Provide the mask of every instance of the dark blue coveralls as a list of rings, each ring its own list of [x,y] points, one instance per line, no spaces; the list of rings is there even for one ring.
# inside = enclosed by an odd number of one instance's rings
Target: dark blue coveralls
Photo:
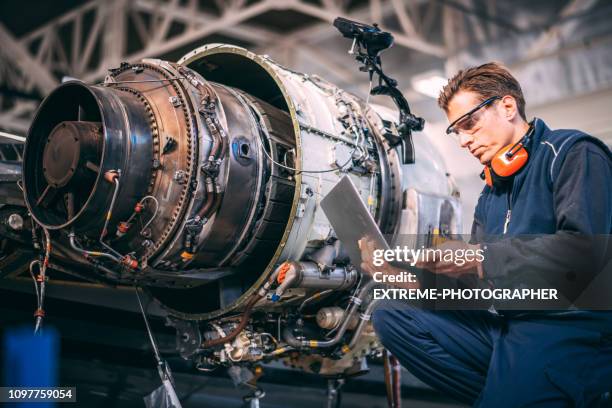
[[[384,346],[412,373],[426,383],[445,394],[465,403],[481,407],[571,407],[612,406],[612,311],[573,311],[510,313],[475,310],[420,310],[395,300],[380,304],[373,314],[373,325]],[[507,188],[485,186],[477,204],[472,232],[472,242],[480,242],[481,237],[488,234],[509,237],[525,234],[550,234],[544,240],[568,231],[609,236],[612,232],[612,153],[602,142],[576,130],[550,130],[542,120],[535,118],[535,129],[530,147],[530,160]],[[495,286],[507,287],[513,276],[520,273],[543,252],[541,248],[526,247],[505,252],[503,246],[487,245],[483,266],[486,277]]]

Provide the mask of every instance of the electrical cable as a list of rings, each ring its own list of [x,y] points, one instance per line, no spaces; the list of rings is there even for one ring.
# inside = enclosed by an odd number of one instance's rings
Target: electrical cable
[[[38,334],[40,332],[42,325],[42,321],[45,315],[44,308],[44,301],[46,285],[46,272],[49,261],[51,246],[50,236],[48,230],[41,226],[45,238],[45,254],[41,265],[39,261],[39,272],[38,279],[35,278],[35,282],[39,279],[39,288],[36,292],[38,297],[37,302],[37,309],[34,314],[36,321],[34,330],[34,334]]]

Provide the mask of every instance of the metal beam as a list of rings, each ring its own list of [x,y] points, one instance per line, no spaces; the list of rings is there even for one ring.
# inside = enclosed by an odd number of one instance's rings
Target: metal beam
[[[384,27],[383,20],[394,13],[394,8],[390,1],[370,0],[368,5],[352,10],[349,15],[344,15],[344,17],[368,23],[375,22],[381,24],[384,29],[391,32],[394,35],[396,44],[413,50],[413,39],[407,41],[406,36],[393,30],[389,30]],[[337,31],[329,24],[330,16],[322,17],[323,23],[317,23],[305,28],[294,31],[290,33],[283,38],[282,43],[277,43],[276,46],[283,47],[287,44],[298,46],[305,44],[315,45],[338,35]],[[443,59],[446,54],[445,46],[433,44],[435,54]],[[286,8],[291,8],[292,3],[288,3]],[[421,4],[425,0],[416,0]],[[436,10],[441,8],[436,6]],[[334,18],[338,15],[334,15]]]
[[[105,6],[107,7],[106,16],[106,25],[103,34],[103,59],[111,66],[115,66],[120,63],[125,52],[127,41],[127,31],[126,27],[127,21],[127,14],[128,5],[127,0],[111,0]]]
[[[488,39],[484,29],[484,22],[479,21],[477,17],[473,14],[466,14],[465,17],[469,23],[470,28],[476,39],[477,43],[481,44],[486,43]],[[466,5],[467,8],[475,9],[476,7],[474,0],[460,0],[462,4]]]
[[[162,43],[166,37],[171,25],[173,21],[173,16],[169,13],[162,13],[158,4],[157,10],[160,16],[160,21],[154,25],[157,26],[153,37],[151,40],[151,44],[156,44],[158,45]],[[166,5],[168,9],[176,8],[178,4],[178,0],[170,0]]]
[[[442,33],[447,49],[453,50],[457,50],[457,39],[455,35],[455,26],[458,12],[450,7],[442,7]],[[450,77],[450,76],[455,74],[459,68],[458,63],[457,55],[452,55],[445,61],[445,67],[446,75]]]
[[[30,120],[22,119],[21,116],[28,115],[30,116],[34,111],[37,105],[36,103],[23,101],[19,101],[9,110],[4,112],[0,112],[0,127],[6,130],[11,130],[23,133],[27,132],[30,125]]]
[[[45,39],[49,33],[56,32],[61,25],[72,25],[71,45],[71,70],[67,74],[90,82],[103,78],[108,68],[124,60],[132,61],[161,55],[218,31],[244,41],[269,46],[289,44],[287,37],[262,28],[244,23],[249,19],[273,9],[278,10],[289,9],[324,20],[326,24],[317,25],[317,31],[324,25],[329,29],[329,25],[344,6],[344,2],[326,1],[318,5],[295,0],[262,0],[249,4],[241,0],[236,0],[223,9],[223,15],[219,17],[202,11],[193,11],[198,2],[192,2],[185,5],[177,1],[136,0],[130,3],[125,0],[113,0],[110,4],[100,0],[94,0],[63,15],[23,37],[21,44],[26,48],[36,40]],[[406,33],[393,32],[396,44],[443,58],[447,53],[443,46],[429,43],[415,34],[414,26],[406,15],[401,20]],[[133,24],[144,45],[142,49],[129,55],[125,55],[128,21]],[[38,66],[46,65],[48,70],[55,65],[54,55],[48,51],[51,45],[41,46]],[[399,0],[382,4],[377,0],[371,0],[374,5],[379,4],[381,14],[388,15],[402,5]],[[186,25],[187,29],[181,34],[166,39],[169,27],[175,21]],[[103,39],[102,54],[97,67],[89,66],[101,35]],[[95,19],[90,32],[84,32],[82,25],[83,16],[94,11]],[[161,24],[152,24],[147,28],[138,13],[149,13],[155,22],[158,15],[163,17]],[[341,14],[349,18],[363,19],[368,13],[354,13],[349,15]],[[297,39],[304,36],[305,32],[298,32],[296,37],[288,36]]]
[[[447,52],[443,46],[425,41],[417,32],[413,17],[409,16],[400,0],[385,1],[370,0],[371,4],[346,13],[346,0],[320,0],[315,4],[301,0],[257,0],[249,2],[242,0],[233,0],[229,3],[223,2],[220,16],[199,9],[197,0],[180,1],[176,0],[113,0],[109,1],[93,0],[45,24],[18,40],[2,41],[3,44],[12,44],[21,48],[19,71],[27,74],[26,79],[16,78],[23,88],[27,90],[35,86],[45,94],[55,87],[58,81],[51,74],[52,69],[61,68],[64,74],[90,82],[98,81],[104,77],[109,67],[116,66],[121,61],[135,61],[143,58],[159,56],[215,33],[221,33],[240,40],[259,45],[259,52],[268,52],[273,47],[286,50],[290,47],[306,45],[305,54],[316,55],[317,38],[327,38],[337,34],[330,24],[339,15],[367,22],[373,15],[384,26],[383,20],[401,8],[403,14],[399,17],[404,32],[393,32],[396,44],[443,58]],[[250,19],[272,10],[292,10],[325,21],[306,30],[298,30],[296,34],[283,35],[245,22]],[[32,112],[34,105],[16,105],[11,111],[0,113],[0,126],[8,126],[12,129],[22,130],[26,127],[21,116]],[[341,81],[350,82],[354,77],[351,71],[343,68],[341,63],[323,60],[322,66]],[[142,48],[126,56],[128,28],[130,23],[138,34]],[[168,38],[169,29],[175,21],[186,26],[186,30],[180,34]],[[66,28],[70,34],[65,44],[60,44],[58,32]],[[410,5],[411,15],[424,0],[414,0]],[[91,27],[84,27],[85,16],[94,16]],[[152,22],[147,25],[142,17],[148,13]],[[97,49],[98,42],[102,45],[99,57]],[[97,66],[91,66],[95,59]]]
[[[487,14],[495,18],[497,17],[497,13],[498,7],[497,0],[490,0],[486,2],[486,10]],[[496,24],[489,20],[487,21],[488,33],[491,39],[497,39],[499,32],[499,28]]]
[[[33,81],[36,86],[43,94],[47,94],[56,86],[58,82],[50,72],[33,58],[29,52],[21,45],[5,27],[1,22],[0,25],[0,44],[2,44],[2,52],[9,61],[13,61],[16,66]]]
[[[415,50],[442,58],[447,54],[445,48],[439,45],[430,43],[418,37],[395,32],[393,30],[389,30],[393,34],[396,43]],[[347,18],[355,18],[354,16],[343,14],[339,15],[331,11],[324,8],[300,1],[295,0],[287,2],[283,2],[281,7],[287,9],[291,9],[320,19],[329,23],[332,23],[335,18],[339,16]],[[380,26],[383,27],[382,21]]]
[[[282,37],[278,34],[266,29],[247,24],[240,24],[245,20],[265,12],[271,8],[271,1],[265,0],[248,6],[241,0],[232,1],[221,17],[196,9],[198,1],[192,1],[184,6],[176,0],[165,1],[143,0],[114,0],[110,2],[99,0],[93,0],[68,12],[61,16],[48,22],[20,39],[19,43],[26,50],[35,42],[40,41],[37,54],[38,66],[45,65],[48,71],[55,63],[54,56],[50,52],[52,45],[48,38],[52,35],[57,35],[57,31],[60,27],[69,26],[72,31],[65,48],[71,50],[71,70],[65,74],[91,80],[99,80],[104,76],[107,68],[115,65],[124,60],[134,60],[163,54],[188,43],[216,32],[220,32],[234,38],[256,44],[269,44],[279,41]],[[125,55],[128,23],[132,23],[138,34],[144,47],[131,55]],[[187,25],[187,30],[182,34],[170,38],[166,38],[170,25],[175,22]],[[92,70],[90,63],[97,43],[102,40],[102,53],[98,66]],[[146,27],[140,13],[150,14],[155,22],[158,15],[162,16],[162,24],[150,24],[150,28]],[[83,29],[83,15],[95,13],[93,25],[88,31]]]
[[[404,32],[408,35],[417,37],[417,31],[414,24],[412,19],[408,14],[405,7],[403,0],[390,0],[393,6],[399,22]]]
[[[24,141],[25,143],[26,138],[23,136],[12,134],[0,131],[0,137],[6,138],[12,140],[23,143]]]
[[[531,59],[535,58],[540,54],[555,48],[559,46],[560,40],[563,37],[569,36],[576,28],[580,22],[578,18],[573,20],[565,21],[560,24],[556,24],[548,30],[541,34],[537,40],[533,44],[526,53],[527,58]],[[587,11],[593,7],[597,2],[597,0],[570,0],[558,15],[557,20],[566,20],[569,16]]]
[[[273,5],[272,0],[264,0],[237,11],[232,10],[227,12],[224,16],[201,27],[193,30],[189,30],[181,34],[168,39],[162,43],[158,44],[150,44],[143,49],[132,54],[123,57],[124,60],[131,61],[137,61],[145,58],[159,56],[214,33],[218,32],[226,27],[239,24],[244,21],[263,13],[271,9]],[[95,81],[103,77],[108,70],[109,65],[100,64],[98,68],[82,76],[82,79],[87,82]]]
[[[93,51],[99,35],[100,35],[106,16],[107,9],[102,5],[98,5],[96,13],[94,23],[87,36],[87,40],[85,44],[85,48],[80,53],[81,57],[78,66],[72,74],[80,77],[85,72],[89,64],[91,57]]]
[[[132,9],[136,11],[142,11],[150,13],[157,9],[161,11],[165,15],[170,16],[177,21],[188,25],[189,30],[194,30],[205,25],[212,23],[220,17],[200,10],[194,11],[193,6],[171,6],[166,3],[161,3],[150,0],[135,0],[132,4]],[[266,44],[281,40],[284,37],[272,31],[268,30],[249,24],[244,23],[237,26],[229,26],[221,28],[219,32],[244,41]]]

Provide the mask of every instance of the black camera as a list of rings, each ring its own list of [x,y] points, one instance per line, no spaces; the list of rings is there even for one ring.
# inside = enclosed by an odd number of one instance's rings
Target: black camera
[[[342,34],[345,38],[355,39],[359,44],[361,46],[367,50],[368,55],[375,57],[382,51],[393,46],[394,38],[390,33],[382,31],[375,23],[373,26],[339,17],[334,20],[333,24]]]

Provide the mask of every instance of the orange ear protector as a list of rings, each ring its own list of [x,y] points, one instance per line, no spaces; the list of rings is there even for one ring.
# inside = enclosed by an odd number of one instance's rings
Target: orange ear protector
[[[487,185],[491,187],[495,185],[499,185],[509,180],[527,164],[529,157],[529,152],[527,146],[534,130],[533,121],[527,132],[523,138],[513,145],[509,145],[503,148],[494,156],[489,165],[486,166],[481,174],[481,178],[485,180]]]

